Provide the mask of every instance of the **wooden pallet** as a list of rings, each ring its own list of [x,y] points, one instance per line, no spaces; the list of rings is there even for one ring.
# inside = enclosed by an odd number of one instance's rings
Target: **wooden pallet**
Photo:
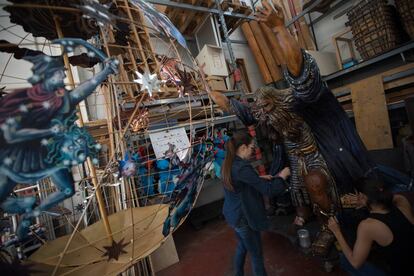
[[[163,6],[157,5],[156,8],[160,11],[164,13],[179,30],[183,35],[193,36],[197,28],[209,15],[208,13],[177,8],[167,6]],[[195,6],[200,6],[204,7],[209,8],[213,7],[215,0],[174,0],[173,2],[188,4]]]
[[[208,13],[183,9],[172,7],[168,7],[157,5],[156,7],[159,11],[163,12],[180,31],[184,35],[193,36],[195,32],[200,25],[210,14]],[[221,3],[221,9],[224,11],[229,11],[240,14],[249,15],[253,10],[244,3],[238,0],[226,0]],[[199,6],[208,8],[212,8],[215,4],[215,0],[209,0],[205,1],[201,0],[173,0],[173,2],[188,4],[195,6]],[[231,32],[237,28],[243,21],[243,19],[226,17],[226,23],[229,30]]]
[[[222,10],[245,15],[250,15],[253,11],[250,7],[245,4],[245,2],[242,2],[238,0],[224,0],[220,5]],[[230,17],[225,17],[225,20],[227,28],[229,33],[227,34],[229,35],[239,26],[246,20],[238,18]],[[220,28],[221,36],[224,37],[222,28]]]
[[[136,91],[140,91],[139,85],[133,82],[136,78],[135,71],[143,72],[148,71],[151,73],[157,73],[159,66],[158,62],[151,44],[149,34],[144,22],[144,18],[142,12],[126,0],[119,0],[114,2],[117,14],[121,18],[125,18],[122,22],[123,26],[122,31],[117,25],[117,28],[108,28],[101,33],[102,40],[107,56],[116,56],[120,62],[119,73],[116,80],[113,80],[113,83],[117,84],[117,90],[122,91],[124,95],[134,99],[137,95]]]

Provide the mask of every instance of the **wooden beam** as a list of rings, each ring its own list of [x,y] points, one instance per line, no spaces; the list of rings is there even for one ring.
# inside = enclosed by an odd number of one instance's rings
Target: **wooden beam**
[[[396,88],[402,86],[413,84],[414,84],[414,74],[413,76],[409,76],[399,79],[394,80],[390,82],[384,84],[384,89],[386,90]]]
[[[262,23],[259,24],[271,48],[271,53],[278,65],[285,64],[286,64],[285,58],[284,58],[282,49],[276,37],[276,36],[268,26]]]
[[[273,82],[273,80],[269,70],[262,54],[260,50],[251,28],[248,22],[244,22],[241,26],[242,30],[250,48],[255,58],[257,64],[264,80],[265,84],[269,84],[269,83]]]
[[[271,75],[273,79],[273,81],[277,81],[283,78],[282,77],[277,61],[274,58],[264,35],[257,21],[250,21],[249,24],[252,30],[259,47],[262,54],[264,58]]]
[[[411,96],[414,96],[414,87],[407,87],[409,88],[402,89],[398,91],[386,94],[386,99],[388,104],[397,103],[395,102],[400,102]]]

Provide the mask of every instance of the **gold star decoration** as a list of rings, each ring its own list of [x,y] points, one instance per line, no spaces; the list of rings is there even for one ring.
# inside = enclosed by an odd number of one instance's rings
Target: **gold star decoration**
[[[106,251],[104,255],[102,256],[108,256],[108,261],[110,261],[112,259],[118,260],[119,256],[124,253],[126,253],[128,252],[123,249],[129,244],[127,243],[123,244],[124,239],[124,238],[117,242],[114,240],[112,241],[112,245],[110,246],[104,246],[104,248]]]
[[[133,132],[137,132],[142,130],[146,130],[148,127],[149,121],[148,114],[149,116],[149,111],[146,109],[142,111],[138,115],[131,123],[131,127]]]

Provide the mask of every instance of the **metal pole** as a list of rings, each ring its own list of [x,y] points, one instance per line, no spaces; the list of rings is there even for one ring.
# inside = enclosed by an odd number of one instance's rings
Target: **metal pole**
[[[312,19],[310,13],[308,13],[308,17],[310,22],[311,29],[312,31],[313,39],[315,46],[315,47],[318,52],[318,46],[314,30],[314,27]]]
[[[189,10],[203,12],[213,14],[218,14],[220,13],[220,9],[216,8],[209,8],[183,3],[176,2],[165,0],[147,0],[148,3],[168,6],[174,8],[186,9]],[[243,14],[235,13],[228,11],[224,11],[223,14],[230,17],[247,19],[252,20],[256,19],[252,16],[248,16]],[[220,5],[217,2],[216,3],[216,5]],[[16,5],[18,4],[13,4]]]
[[[230,64],[232,72],[233,73],[235,73],[237,69],[238,70],[237,66],[236,61],[232,47],[231,42],[228,35],[228,31],[223,12],[220,6],[220,0],[215,0],[219,13],[218,14],[221,26],[224,36],[224,40],[227,45],[228,50],[230,58]],[[234,77],[237,90],[242,92],[244,94],[245,92],[242,86],[240,81],[236,81],[236,78]]]

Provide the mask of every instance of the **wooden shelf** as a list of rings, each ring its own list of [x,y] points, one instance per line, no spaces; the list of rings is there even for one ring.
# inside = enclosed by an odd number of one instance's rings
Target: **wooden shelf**
[[[414,49],[414,40],[404,44],[390,51],[380,55],[368,60],[366,60],[351,67],[346,69],[340,70],[332,74],[323,77],[322,80],[329,82],[333,82],[343,77],[352,73],[356,73],[357,71],[361,71],[361,69],[366,69],[371,68],[381,62],[387,59],[401,55],[410,50]]]

